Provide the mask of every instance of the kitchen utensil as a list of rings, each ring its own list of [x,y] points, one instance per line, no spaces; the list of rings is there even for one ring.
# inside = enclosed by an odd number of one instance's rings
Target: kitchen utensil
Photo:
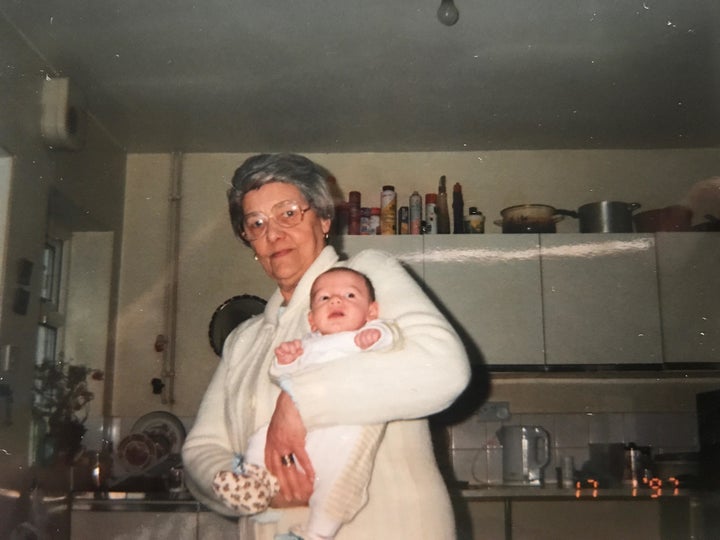
[[[508,207],[500,211],[502,219],[493,221],[495,224],[502,227],[502,233],[552,233],[556,232],[556,223],[562,220],[566,216],[577,217],[577,212],[569,210],[557,209],[551,206],[542,204],[527,204]]]
[[[575,483],[575,469],[574,460],[573,456],[565,456],[562,458],[561,477],[561,483],[562,487],[566,488],[570,488],[574,487]]]
[[[618,233],[633,232],[633,212],[641,206],[639,203],[629,203],[614,201],[601,201],[583,205],[578,208],[579,227],[580,233]]]
[[[637,232],[679,232],[691,230],[692,214],[692,210],[687,207],[679,205],[674,205],[663,208],[646,211],[636,214],[633,218]]]
[[[539,426],[519,426],[504,426],[496,433],[503,447],[503,483],[507,485],[528,486],[542,486],[544,481],[543,474],[543,468],[550,462],[549,441],[549,434],[545,429]]]
[[[634,443],[629,443],[625,448],[625,465],[623,475],[623,484],[627,486],[636,487],[645,485],[652,477],[651,449],[647,446],[639,447]]]

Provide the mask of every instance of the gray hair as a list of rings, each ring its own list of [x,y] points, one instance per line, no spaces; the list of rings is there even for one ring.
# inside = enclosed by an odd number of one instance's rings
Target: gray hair
[[[242,239],[243,223],[244,214],[242,204],[245,195],[250,191],[258,189],[269,183],[280,182],[295,186],[318,216],[325,219],[334,219],[334,202],[329,184],[332,175],[326,169],[303,156],[295,154],[258,154],[247,159],[235,172],[232,179],[232,186],[227,193],[231,223],[235,234]]]

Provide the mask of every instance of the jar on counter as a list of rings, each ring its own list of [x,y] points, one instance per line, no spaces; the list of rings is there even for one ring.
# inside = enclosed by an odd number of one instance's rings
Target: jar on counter
[[[436,234],[437,232],[436,214],[437,194],[433,193],[429,193],[425,195],[425,213],[426,217],[425,224],[425,234]]]
[[[400,206],[398,214],[398,230],[399,234],[405,235],[409,234],[409,207],[405,206]]]
[[[414,190],[409,200],[409,234],[421,234],[422,212],[422,199],[418,192]]]
[[[482,213],[478,211],[477,207],[469,207],[469,213],[464,219],[465,225],[464,229],[465,233],[476,234],[480,234],[484,233],[484,229],[485,217]]]
[[[361,208],[361,193],[357,191],[352,191],[349,193],[348,210],[348,229],[347,233],[351,235],[357,235],[361,234],[361,218],[360,214]]]
[[[378,207],[371,207],[370,212],[370,218],[368,230],[368,234],[373,235],[380,235],[380,221],[381,209]]]
[[[363,235],[375,234],[375,231],[370,232],[371,209],[368,207],[361,207],[360,212],[360,234]]]
[[[380,218],[380,234],[385,235],[393,235],[397,233],[397,195],[393,185],[384,185],[381,193]]]

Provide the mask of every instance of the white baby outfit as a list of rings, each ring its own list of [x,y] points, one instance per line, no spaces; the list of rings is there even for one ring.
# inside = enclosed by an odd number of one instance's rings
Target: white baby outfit
[[[317,428],[309,431],[306,440],[306,449],[315,470],[314,490],[309,502],[310,512],[308,522],[295,529],[303,540],[332,539],[343,524],[351,519],[367,503],[367,490],[375,454],[385,429],[385,424],[370,425],[339,425]],[[283,365],[275,359],[270,369],[270,375],[280,386],[292,392],[285,384],[290,375],[323,363],[339,360],[361,350],[353,341],[358,332],[371,328],[380,330],[380,338],[367,350],[378,351],[389,350],[398,344],[399,332],[393,323],[376,319],[369,322],[359,330],[323,335],[318,332],[309,333],[302,341],[303,353],[293,362]],[[231,507],[258,512],[264,510],[278,490],[276,480],[263,468],[268,425],[266,424],[251,436],[244,457],[245,474],[240,484],[234,484],[228,470],[217,474],[215,492]]]

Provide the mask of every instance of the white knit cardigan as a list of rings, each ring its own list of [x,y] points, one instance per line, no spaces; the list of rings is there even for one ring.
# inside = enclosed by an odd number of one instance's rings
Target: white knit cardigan
[[[377,455],[369,489],[369,503],[338,533],[337,540],[355,540],[408,538],[434,540],[455,538],[453,517],[448,495],[435,462],[426,417],[449,406],[466,386],[471,375],[466,353],[455,331],[394,257],[379,251],[367,250],[342,263],[332,247],[326,247],[301,279],[288,306],[281,311],[282,297],[277,290],[268,302],[264,313],[242,324],[226,339],[223,357],[209,385],[182,451],[189,488],[198,500],[221,514],[232,512],[216,499],[210,485],[215,472],[230,469],[235,453],[242,453],[252,432],[271,418],[279,390],[268,377],[274,349],[280,342],[301,337],[309,331],[307,316],[311,284],[320,273],[333,266],[347,265],[367,274],[375,287],[381,318],[395,320],[405,341],[402,349],[383,353],[361,352],[358,358],[324,364],[292,376],[292,393],[307,430],[326,425],[389,423]],[[307,508],[270,510],[255,517],[240,516],[239,537],[243,540],[271,540],[276,533],[287,532],[289,526],[306,521]]]

